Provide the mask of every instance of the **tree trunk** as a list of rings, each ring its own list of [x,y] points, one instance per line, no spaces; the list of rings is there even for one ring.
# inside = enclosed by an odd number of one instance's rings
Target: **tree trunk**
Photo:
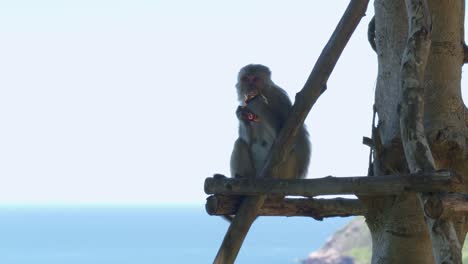
[[[432,44],[426,69],[424,82],[425,96],[424,127],[437,169],[450,169],[468,178],[468,168],[466,143],[467,139],[467,125],[465,119],[466,109],[461,98],[461,69],[463,61],[464,0],[429,0],[429,6],[432,18]],[[374,132],[375,149],[373,171],[376,176],[398,173],[407,173],[408,169],[401,141],[400,130],[399,104],[401,100],[400,76],[402,56],[404,51],[408,34],[408,28],[406,8],[403,0],[375,0],[375,36],[379,68],[375,98],[375,104],[379,122]],[[392,197],[369,198],[360,197],[368,206],[367,223],[372,234],[373,248],[372,263],[435,263],[432,244],[424,217],[424,213],[417,195],[403,193]],[[464,216],[451,216],[456,225],[457,234],[462,243],[466,233]]]

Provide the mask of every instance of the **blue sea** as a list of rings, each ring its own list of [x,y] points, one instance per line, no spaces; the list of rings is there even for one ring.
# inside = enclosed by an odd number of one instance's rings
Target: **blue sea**
[[[182,263],[199,264],[212,263],[229,224],[220,217],[208,216],[205,212],[203,205],[171,206],[0,206],[0,264],[178,264]],[[236,262],[240,264],[258,263],[281,264],[297,263],[311,252],[319,248],[333,232],[345,225],[351,219],[347,218],[335,218],[322,221],[316,221],[310,218],[296,217],[261,217],[255,222],[245,241]]]

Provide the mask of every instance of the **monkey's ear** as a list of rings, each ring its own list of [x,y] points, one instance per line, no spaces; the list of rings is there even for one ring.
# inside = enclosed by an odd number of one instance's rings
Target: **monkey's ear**
[[[227,178],[227,177],[221,174],[214,174],[213,177],[215,179],[223,179]]]

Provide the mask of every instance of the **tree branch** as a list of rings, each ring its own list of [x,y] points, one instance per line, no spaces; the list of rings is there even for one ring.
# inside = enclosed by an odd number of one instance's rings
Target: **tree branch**
[[[432,28],[430,12],[428,6],[427,0],[405,0],[408,16],[408,23],[409,27],[407,44],[403,55],[401,73],[402,101],[400,105],[400,127],[403,146],[407,163],[410,170],[413,173],[424,171],[434,171],[436,168],[433,156],[426,138],[424,128],[424,82],[425,70],[431,46],[431,32]],[[428,229],[432,239],[433,250],[436,263],[461,263],[461,248],[452,221],[445,219],[433,219],[426,215],[426,221],[428,225]],[[419,196],[423,205],[426,200],[435,199],[441,199],[440,193],[432,196],[423,193]]]
[[[275,169],[275,164],[279,164],[283,160],[291,145],[296,135],[298,130],[303,123],[308,113],[318,98],[343,50],[362,17],[364,16],[369,0],[351,0],[349,5],[327,44],[326,45],[305,84],[303,89],[296,95],[295,102],[290,112],[288,119],[281,130],[279,135],[271,149],[263,168],[257,176],[261,178],[269,177]],[[217,264],[228,264],[233,263],[237,255],[251,225],[257,216],[257,212],[262,206],[266,196],[258,196],[256,197],[246,197],[243,201],[225,236],[221,246],[214,261]]]
[[[317,199],[307,198],[293,199],[287,198],[280,201],[267,199],[257,214],[260,216],[299,216],[312,217],[317,220],[321,220],[327,217],[343,217],[361,215],[363,215],[367,212],[365,206],[357,199],[346,199],[342,198],[328,199]],[[241,202],[242,197],[215,195],[207,198],[206,209],[207,213],[211,215],[234,215]]]
[[[400,124],[401,134],[405,155],[410,171],[415,173],[421,171],[435,171],[435,163],[426,138],[424,130],[424,75],[431,44],[431,25],[430,16],[426,0],[406,0],[408,19],[410,25],[407,45],[403,55],[401,73],[402,101],[400,105]]]
[[[410,175],[390,175],[379,177],[334,177],[330,176],[322,178],[312,179],[275,179],[261,178],[253,179],[229,178],[219,175],[213,178],[207,178],[205,181],[205,193],[210,194],[237,195],[280,195],[285,196],[289,195],[311,197],[321,195],[328,195],[349,194],[375,196],[390,195],[400,194],[405,191],[420,192],[459,191],[464,190],[464,185],[458,177],[454,176],[449,171],[442,171],[440,172]]]

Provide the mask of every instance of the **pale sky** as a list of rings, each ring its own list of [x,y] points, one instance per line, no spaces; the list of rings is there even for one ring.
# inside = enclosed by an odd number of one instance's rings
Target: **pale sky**
[[[248,63],[260,63],[269,66],[273,73],[273,80],[287,91],[291,98],[301,89],[317,58],[349,1],[247,1],[91,0],[0,0],[0,204],[43,203],[141,203],[145,204],[176,203],[203,203],[206,197],[203,191],[204,179],[216,173],[229,174],[229,158],[237,133],[235,81],[238,70]],[[368,13],[355,33],[328,82],[328,89],[317,102],[306,121],[311,137],[313,152],[308,177],[366,175],[369,148],[361,144],[363,136],[370,136],[372,111],[376,74],[376,57],[367,42],[367,26],[374,10],[370,4]]]

